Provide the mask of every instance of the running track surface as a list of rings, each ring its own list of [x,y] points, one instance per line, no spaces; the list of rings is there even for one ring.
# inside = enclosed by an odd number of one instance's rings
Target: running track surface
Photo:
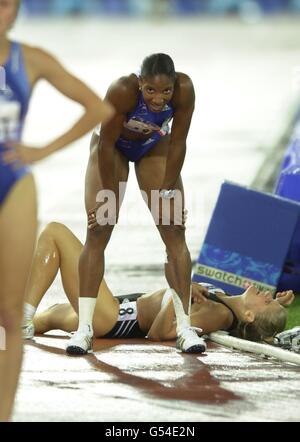
[[[144,340],[95,340],[94,345],[94,352],[84,357],[72,357],[65,354],[64,348],[68,337],[58,332],[51,335],[36,337],[34,341],[25,344],[25,361],[18,398],[15,420],[26,421],[86,421],[109,422],[148,422],[257,421],[300,421],[300,367],[252,355],[231,350],[210,342],[207,353],[200,355],[190,355],[179,353],[174,347],[174,342],[154,343]]]

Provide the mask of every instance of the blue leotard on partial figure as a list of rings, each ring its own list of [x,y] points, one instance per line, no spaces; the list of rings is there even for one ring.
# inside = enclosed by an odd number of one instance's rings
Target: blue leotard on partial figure
[[[17,163],[8,165],[4,163],[2,156],[5,151],[5,144],[8,142],[20,142],[25,118],[28,108],[31,92],[31,88],[25,68],[21,45],[12,41],[9,57],[3,68],[5,73],[5,84],[0,89],[0,205],[3,203],[10,191],[16,183],[20,179],[29,172],[29,168]]]
[[[123,124],[128,130],[150,136],[147,140],[137,140],[133,141],[121,137],[116,141],[116,146],[130,161],[135,162],[142,158],[161,138],[170,132],[169,123],[172,119],[174,114],[174,110],[171,104],[166,104],[164,108],[161,112],[153,112],[149,110],[143,98],[142,92],[140,91],[137,105],[134,111],[127,114],[126,122]]]

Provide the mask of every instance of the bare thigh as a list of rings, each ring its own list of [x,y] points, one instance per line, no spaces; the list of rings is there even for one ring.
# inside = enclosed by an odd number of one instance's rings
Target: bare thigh
[[[22,312],[22,307],[25,288],[31,267],[36,238],[37,224],[37,210],[36,191],[34,181],[32,175],[27,175],[16,184],[8,196],[0,210],[0,278],[1,282],[0,291],[0,303],[2,311],[7,309],[12,312]]]
[[[67,305],[61,306],[57,306],[55,311],[51,311],[51,317],[55,314],[60,315],[54,320],[56,324],[64,324],[60,328],[66,331],[73,331],[74,323],[77,328],[77,321],[79,290],[79,276],[78,269],[79,259],[83,246],[76,236],[64,225],[58,224],[56,226],[55,241],[60,254],[60,267],[63,286],[71,305],[68,308]],[[117,319],[119,310],[119,302],[114,298],[112,293],[106,283],[105,279],[103,279],[100,286],[95,309],[93,325],[95,336],[102,336],[112,329]],[[64,318],[64,312],[66,315]]]
[[[170,136],[165,136],[159,141],[153,149],[138,162],[135,166],[136,174],[140,190],[146,193],[147,197],[147,205],[151,211],[151,191],[160,189],[164,179],[169,148]],[[184,209],[184,191],[181,177],[180,176],[174,188],[180,191],[183,199],[182,202],[182,209]]]
[[[87,169],[85,183],[85,204],[87,212],[92,209],[96,206],[96,198],[98,193],[103,190],[103,186],[102,181],[99,170],[98,161],[98,150],[102,147],[99,144],[99,135],[93,134],[91,143],[90,156]],[[126,183],[128,179],[129,170],[129,166],[128,161],[115,147],[114,149],[115,175],[117,183],[116,184],[116,189],[120,182]],[[125,195],[122,192],[117,194],[117,199],[120,206],[122,202]]]
[[[57,248],[59,255],[59,263],[63,288],[73,308],[77,310],[79,291],[79,276],[78,271],[79,259],[83,246],[82,244],[69,228],[62,224],[58,223],[50,223],[47,227],[44,233],[50,236]]]
[[[78,268],[80,255],[84,246],[80,241],[68,227],[63,224],[55,222],[53,222],[47,225],[47,226],[42,234],[41,238],[49,238],[55,244],[59,257],[59,264],[62,282],[64,290],[71,305],[76,313],[78,308],[79,286],[79,275]],[[97,299],[97,306],[103,298],[108,303],[107,299],[113,296],[104,279],[103,278],[99,291],[99,302]]]
[[[51,330],[62,330],[67,332],[71,332],[76,330],[78,326],[78,316],[70,304],[55,304],[46,310],[42,312],[37,313],[34,317],[33,321],[35,329],[35,334],[42,334],[47,332]]]

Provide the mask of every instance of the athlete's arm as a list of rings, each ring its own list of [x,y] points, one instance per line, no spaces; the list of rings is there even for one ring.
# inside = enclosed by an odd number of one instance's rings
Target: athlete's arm
[[[134,92],[129,80],[126,78],[122,78],[111,85],[105,98],[110,102],[111,102],[115,109],[115,115],[107,124],[102,126],[100,134],[98,162],[100,174],[103,186],[103,189],[116,191],[115,186],[117,184],[115,178],[114,151],[116,142],[120,136],[122,131],[124,122],[126,119],[126,115],[130,110],[134,104],[135,100]]]
[[[48,146],[48,150],[50,153],[59,149],[71,143],[80,138],[92,129],[99,123],[108,121],[113,116],[114,112],[113,107],[107,102],[101,100],[91,89],[75,76],[70,73],[50,54],[40,49],[32,48],[32,54],[31,58],[36,70],[38,74],[38,79],[42,79],[46,80],[55,88],[65,96],[81,105],[85,108],[85,113],[76,123],[72,128]]]
[[[192,282],[191,286],[192,290],[192,291],[191,295],[194,302],[194,303],[198,303],[200,304],[207,301],[207,299],[209,295],[207,288],[206,288],[200,285],[202,284]]]
[[[18,159],[25,163],[29,163],[34,162],[46,157],[52,153],[61,149],[85,135],[99,123],[108,121],[114,114],[114,110],[111,104],[102,100],[87,86],[80,80],[65,69],[53,56],[41,49],[25,46],[24,51],[26,63],[34,80],[34,84],[41,79],[48,81],[51,85],[65,96],[76,102],[84,107],[85,111],[81,118],[68,130],[62,135],[39,150],[20,144],[15,144],[14,146],[17,158],[7,158],[11,161]],[[47,102],[43,104],[47,107]],[[11,155],[14,155],[12,150]]]
[[[190,316],[192,326],[202,329],[201,335],[203,335],[220,330],[228,330],[232,324],[233,318],[232,314],[226,306],[212,302],[203,302]],[[157,341],[176,339],[176,320],[172,297],[165,306],[160,311],[154,321],[148,333],[148,338]]]
[[[162,185],[162,189],[173,189],[179,177],[185,159],[186,151],[186,141],[190,126],[194,110],[195,102],[195,94],[193,84],[190,78],[184,74],[179,74],[179,79],[176,84],[176,89],[174,95],[174,106],[175,110],[173,120],[170,141],[170,146],[168,155],[164,180]]]
[[[287,306],[291,305],[294,300],[295,296],[292,290],[287,291],[281,292],[276,293],[276,298],[275,298],[280,304],[284,306]]]

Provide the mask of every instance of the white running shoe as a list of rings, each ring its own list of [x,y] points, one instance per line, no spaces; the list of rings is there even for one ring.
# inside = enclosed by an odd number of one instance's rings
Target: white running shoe
[[[32,320],[31,320],[27,322],[22,326],[22,335],[24,340],[29,340],[33,339],[35,332],[34,325]]]
[[[179,331],[177,336],[176,347],[181,351],[185,353],[201,353],[205,352],[207,347],[204,339],[198,336],[194,327],[190,326],[186,326]]]
[[[70,339],[67,344],[66,349],[67,354],[72,355],[85,355],[89,352],[92,352],[93,330],[89,325],[85,325],[80,329],[74,333],[74,334]]]

